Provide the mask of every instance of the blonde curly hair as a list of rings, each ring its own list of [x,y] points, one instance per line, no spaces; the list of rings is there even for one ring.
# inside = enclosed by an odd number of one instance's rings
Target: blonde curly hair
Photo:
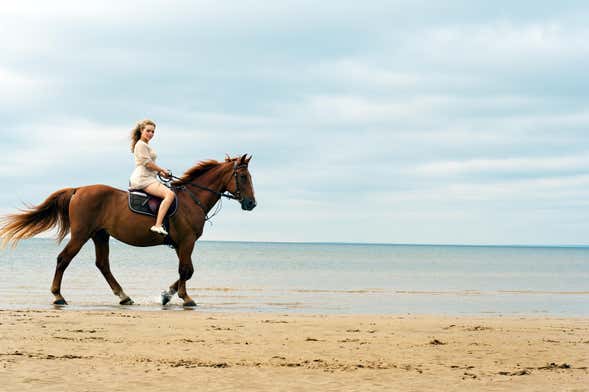
[[[144,120],[137,122],[136,126],[132,129],[131,134],[131,150],[132,154],[134,152],[134,148],[136,144],[140,139],[142,130],[148,125],[152,125],[155,129],[156,125],[155,122],[149,119],[144,119]]]

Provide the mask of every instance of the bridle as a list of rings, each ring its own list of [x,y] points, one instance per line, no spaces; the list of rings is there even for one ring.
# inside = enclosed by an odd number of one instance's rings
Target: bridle
[[[247,168],[247,164],[239,164],[235,160],[233,167],[233,176],[235,180],[235,192],[232,194],[227,191],[221,192],[215,190],[195,183],[188,183],[181,185],[172,185],[170,180],[181,180],[180,178],[170,174],[168,178],[163,178],[158,172],[157,176],[163,184],[174,191],[185,190],[194,202],[202,209],[205,214],[205,221],[209,220],[219,212],[220,208],[214,212],[211,216],[208,216],[205,207],[196,196],[187,186],[190,186],[210,192],[222,198],[224,197],[228,199],[236,200],[242,203],[243,199],[239,185],[238,176],[238,169]]]
[[[234,163],[233,174],[233,176],[235,180],[235,191],[233,195],[229,193],[227,195],[225,194],[222,195],[231,199],[237,200],[241,202],[243,201],[243,199],[239,185],[238,176],[238,170],[243,168],[247,168],[247,164],[238,164],[236,160]]]

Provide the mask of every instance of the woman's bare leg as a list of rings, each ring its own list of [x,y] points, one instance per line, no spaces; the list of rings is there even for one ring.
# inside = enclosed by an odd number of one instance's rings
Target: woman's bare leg
[[[175,197],[175,193],[161,183],[158,182],[151,184],[144,189],[149,194],[159,197],[163,199],[159,207],[159,208],[156,220],[156,226],[161,227],[163,223],[163,220],[169,208],[173,202]]]

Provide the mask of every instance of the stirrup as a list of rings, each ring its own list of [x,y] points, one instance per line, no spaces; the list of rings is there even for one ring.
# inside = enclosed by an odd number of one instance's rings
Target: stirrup
[[[150,229],[150,231],[157,233],[158,233],[165,236],[169,234],[168,233],[163,227],[158,227],[154,225]]]

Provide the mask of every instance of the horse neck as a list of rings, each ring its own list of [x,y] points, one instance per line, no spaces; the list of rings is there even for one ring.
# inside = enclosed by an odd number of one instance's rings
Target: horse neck
[[[228,162],[224,162],[191,182],[208,188],[214,191],[221,193],[225,191],[229,180],[231,179],[233,164],[228,165]],[[199,195],[199,198],[204,205],[207,212],[216,204],[220,197],[218,194],[204,190],[200,190],[197,188],[192,188],[192,190]]]

